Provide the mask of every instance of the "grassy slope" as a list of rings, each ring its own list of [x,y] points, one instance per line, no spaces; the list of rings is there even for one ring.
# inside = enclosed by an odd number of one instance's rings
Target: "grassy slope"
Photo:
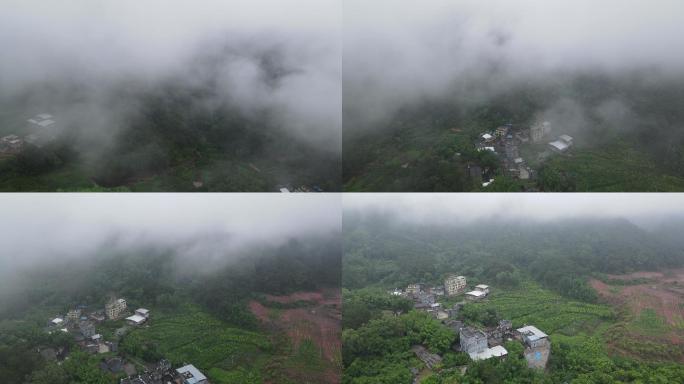
[[[261,370],[271,357],[272,346],[267,335],[235,328],[210,315],[192,307],[187,307],[177,313],[162,313],[155,310],[149,327],[136,329],[124,337],[124,343],[141,346],[146,344],[155,346],[158,352],[175,364],[191,363],[203,370],[214,383],[261,383]]]
[[[609,353],[627,356],[648,361],[679,361],[681,354],[680,347],[638,337],[640,333],[654,338],[670,331],[663,326],[663,319],[645,313],[635,318],[604,304],[591,304],[571,300],[544,289],[531,282],[525,282],[520,288],[512,290],[494,290],[486,302],[471,304],[495,309],[501,317],[512,320],[514,327],[530,324],[534,325],[549,334],[552,341],[558,341],[571,345],[595,344],[600,346],[600,354],[607,358]]]
[[[434,162],[434,157],[441,157],[435,153],[437,147],[448,147],[452,149],[453,157],[444,159],[448,164],[450,171],[456,172],[465,167],[464,163],[455,155],[459,148],[469,145],[472,132],[477,132],[479,127],[471,126],[458,132],[451,131],[447,123],[434,128],[424,121],[419,124],[405,126],[388,138],[375,138],[364,143],[360,142],[352,144],[362,147],[353,152],[363,151],[371,161],[363,167],[363,171],[345,179],[344,190],[350,192],[373,191],[388,191],[415,190],[414,182],[421,179],[424,169],[418,169],[419,165],[430,166],[429,162]],[[343,159],[347,156],[356,156],[345,148]],[[474,184],[466,187],[467,191],[476,188]],[[408,164],[408,168],[402,168],[404,164]]]
[[[524,282],[521,287],[513,290],[494,290],[486,302],[472,304],[489,308],[493,308],[502,317],[513,321],[514,328],[526,324],[532,324],[543,330],[553,338],[553,334],[561,334],[571,336],[580,334],[589,335],[595,335],[603,327],[614,320],[616,316],[612,308],[606,305],[585,303],[568,299],[543,288],[532,282]]]
[[[50,172],[35,176],[19,175],[7,170],[7,163],[10,159],[0,160],[0,192],[21,191],[25,191],[46,192],[62,190],[86,190],[90,188],[96,187],[96,185],[87,175],[79,165],[69,165]]]
[[[676,176],[669,175],[661,169],[646,155],[623,143],[597,149],[575,149],[571,156],[554,156],[549,159],[546,165],[558,171],[567,173],[574,179],[578,192],[613,192],[636,191],[651,192],[684,191],[684,178]]]

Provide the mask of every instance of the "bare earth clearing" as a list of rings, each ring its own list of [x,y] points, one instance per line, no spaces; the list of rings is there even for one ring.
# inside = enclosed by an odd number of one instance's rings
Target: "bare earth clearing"
[[[673,345],[684,351],[684,269],[659,272],[638,272],[622,275],[608,275],[608,283],[595,279],[590,280],[591,285],[603,300],[616,307],[625,317],[627,322],[628,336],[637,340],[657,342]]]
[[[341,292],[337,290],[326,290],[318,292],[299,292],[284,296],[266,296],[267,301],[282,304],[308,302],[308,305],[282,309],[268,307],[257,301],[251,301],[249,305],[253,313],[265,324],[286,333],[292,343],[293,351],[297,351],[304,341],[309,340],[316,346],[324,365],[320,378],[305,377],[303,382],[339,383],[341,379],[340,363],[341,345]]]

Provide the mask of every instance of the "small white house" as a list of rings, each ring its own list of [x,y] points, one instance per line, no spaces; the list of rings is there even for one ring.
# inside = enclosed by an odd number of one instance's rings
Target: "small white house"
[[[136,314],[126,318],[127,321],[129,325],[138,326],[143,324],[147,319],[147,318],[138,314]]]
[[[485,295],[488,295],[489,293],[489,286],[484,284],[480,284],[475,286],[475,291],[480,291],[485,293]]]
[[[147,319],[148,317],[149,319],[149,310],[144,308],[140,308],[135,310],[135,314],[143,317]]]
[[[51,324],[56,326],[61,325],[64,321],[64,319],[59,317],[57,317],[52,320],[51,319]]]
[[[497,357],[501,358],[507,356],[508,354],[507,350],[503,346],[495,346],[491,348],[487,348],[478,352],[474,352],[469,354],[472,360],[476,361],[479,360],[485,360],[493,357]]]
[[[550,149],[555,152],[562,153],[566,152],[569,148],[573,146],[573,137],[564,134],[559,136],[557,140],[550,142],[549,145]]]
[[[486,297],[486,295],[484,292],[475,290],[475,291],[466,292],[465,295],[466,298],[470,300],[478,300],[482,299]]]
[[[181,378],[183,384],[209,384],[207,379],[194,365],[190,364],[177,369],[176,370]]]

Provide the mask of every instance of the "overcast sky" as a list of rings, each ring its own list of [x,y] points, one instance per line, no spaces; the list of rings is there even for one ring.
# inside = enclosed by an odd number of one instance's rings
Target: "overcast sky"
[[[119,246],[133,248],[146,245],[182,246],[181,257],[231,258],[232,254],[252,246],[277,245],[289,239],[331,234],[341,230],[341,200],[339,194],[138,194],[56,194],[3,194],[0,198],[0,240],[4,250],[0,254],[0,277],[19,267],[30,266],[38,262],[55,262],[66,258],[91,257],[107,241],[117,235]]]
[[[478,80],[477,86],[468,90],[469,98],[481,97],[509,87],[512,80],[538,79],[545,74],[563,70],[607,70],[611,72],[648,68],[650,74],[681,74],[684,68],[684,3],[680,0],[557,0],[551,1],[529,0],[374,0],[347,0],[344,4],[344,43],[343,70],[345,101],[345,125],[348,118],[382,119],[404,103],[409,103],[423,97],[438,97],[468,80]],[[495,77],[487,72],[493,63],[497,63],[499,72]]]
[[[402,221],[424,223],[461,223],[476,220],[539,220],[543,221],[582,218],[623,218],[638,223],[651,223],[659,218],[668,218],[674,216],[684,216],[684,194],[674,193],[596,193],[592,194],[576,193],[543,194],[537,193],[504,193],[496,194],[474,193],[421,193],[357,194],[344,194],[343,201],[345,212],[376,212],[390,214],[398,220]]]
[[[86,102],[79,105],[79,109],[92,109],[96,115],[106,114],[112,103],[102,96],[126,79],[142,86],[164,80],[172,76],[191,84],[213,77],[220,87],[217,102],[230,102],[248,112],[260,111],[265,108],[279,112],[279,122],[294,135],[332,151],[339,151],[341,131],[341,0],[93,0],[3,0],[0,5],[0,97],[12,97],[45,80],[63,86],[62,92],[70,86],[90,90]],[[281,64],[290,71],[275,88],[266,85],[258,54],[275,48],[279,51]],[[50,88],[42,107],[59,115],[70,107],[68,97]],[[208,75],[197,63],[228,48],[238,53]],[[122,111],[118,110],[109,117],[113,122]],[[113,124],[102,124],[102,129],[113,129]]]

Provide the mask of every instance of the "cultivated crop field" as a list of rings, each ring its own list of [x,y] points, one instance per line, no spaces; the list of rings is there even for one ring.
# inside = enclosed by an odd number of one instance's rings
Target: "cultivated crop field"
[[[494,290],[487,301],[477,305],[481,305],[486,308],[495,309],[502,318],[512,320],[515,327],[521,326],[525,324],[532,324],[543,330],[550,335],[557,333],[568,335],[574,335],[583,333],[592,334],[601,326],[615,319],[615,313],[608,305],[593,304],[570,300],[548,290],[542,288],[534,282],[526,281],[518,289],[510,290]]]
[[[191,363],[205,372],[214,383],[260,383],[260,368],[270,357],[273,347],[268,337],[260,333],[234,328],[211,315],[188,307],[180,313],[154,313],[149,325],[131,331],[123,340],[123,350],[142,357],[146,353],[157,353],[166,358],[176,365]]]
[[[680,191],[684,186],[684,179],[677,176],[668,175],[661,169],[647,155],[625,145],[616,144],[595,149],[575,149],[570,156],[552,156],[545,164],[555,171],[564,173],[573,178],[577,192],[588,192],[593,191],[602,192],[643,191],[653,192]]]

